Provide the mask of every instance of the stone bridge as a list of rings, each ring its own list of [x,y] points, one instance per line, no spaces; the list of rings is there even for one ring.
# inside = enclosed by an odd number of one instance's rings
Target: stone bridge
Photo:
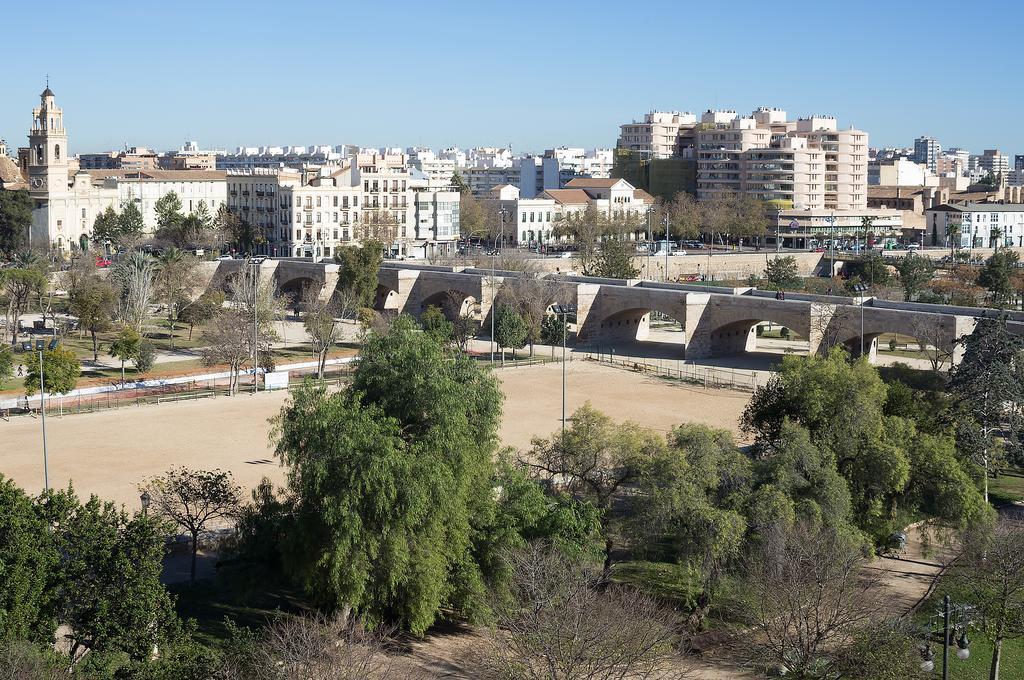
[[[842,343],[856,356],[862,347],[874,362],[879,335],[891,333],[914,337],[953,355],[956,362],[963,352],[955,340],[972,331],[978,317],[996,313],[987,309],[926,304],[787,293],[786,299],[776,299],[775,293],[748,288],[733,288],[544,274],[534,280],[536,294],[577,307],[577,342],[605,347],[649,339],[651,314],[657,313],[677,322],[681,331],[680,358],[697,359],[738,354],[757,348],[756,326],[766,321],[785,327],[807,341],[811,354]],[[419,315],[430,306],[439,307],[450,319],[466,313],[483,322],[485,331],[494,301],[523,274],[512,272],[386,262],[380,269],[374,307],[382,313]],[[260,264],[261,275],[272,276],[281,293],[298,293],[306,286],[314,286],[323,298],[333,294],[338,275],[338,265],[275,258]],[[209,286],[221,286],[242,268],[242,261],[208,262]],[[1024,335],[1024,312],[1009,313],[1011,331]]]

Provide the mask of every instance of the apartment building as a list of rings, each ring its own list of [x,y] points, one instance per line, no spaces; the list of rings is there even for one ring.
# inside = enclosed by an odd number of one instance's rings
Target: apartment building
[[[1004,178],[1009,172],[1011,167],[1009,156],[1000,152],[998,149],[985,149],[981,155],[974,157],[976,160],[976,166],[983,176],[990,173],[996,176],[1002,175]]]
[[[779,202],[784,207],[801,210],[864,210],[867,200],[868,134],[857,129],[839,130],[835,117],[815,116],[789,121],[784,110],[763,108],[748,116],[740,116],[731,111],[708,111],[702,114],[700,127],[695,134],[697,161],[697,195],[700,200],[709,200],[730,192],[748,193],[762,200]]]
[[[935,245],[955,246],[961,248],[983,247],[990,248],[999,245],[1024,247],[1024,204],[1018,203],[992,203],[942,204],[925,210],[926,226]]]
[[[506,167],[502,166],[480,167],[466,167],[459,171],[464,182],[475,196],[481,197],[486,195],[495,187],[505,185],[513,185],[518,187],[520,182],[520,168],[517,164]]]
[[[931,137],[923,136],[918,138],[914,142],[913,162],[926,166],[933,173],[937,172],[938,159],[941,154],[941,147],[938,141]]]
[[[566,184],[565,188],[546,190],[536,197],[522,197],[514,201],[513,216],[516,224],[505,223],[506,235],[522,245],[548,244],[557,240],[554,230],[573,214],[581,214],[591,206],[604,216],[631,216],[639,223],[643,223],[654,202],[651,195],[620,179],[605,179],[575,178]],[[503,205],[515,192],[498,196]]]
[[[407,150],[409,166],[422,172],[427,178],[431,186],[438,187],[446,187],[451,186],[453,177],[456,171],[456,162],[454,158],[443,158],[430,149],[412,147]]]
[[[617,148],[630,150],[654,158],[685,157],[687,153],[692,153],[692,131],[697,125],[697,118],[693,113],[681,112],[652,111],[644,115],[643,121],[634,121],[620,125],[620,132],[617,142]]]
[[[228,208],[256,228],[260,243],[257,251],[272,256],[331,258],[339,247],[358,244],[370,238],[382,242],[389,257],[417,254],[423,256],[451,252],[459,234],[459,194],[454,188],[433,186],[424,173],[406,168],[407,156],[401,153],[363,152],[353,157],[349,164],[299,170],[289,169],[277,170],[258,168],[228,173]]]
[[[558,147],[560,148],[546,150],[542,156],[525,156],[519,160],[520,175],[518,185],[524,198],[533,197],[548,189],[559,189],[564,187],[572,180],[579,177],[598,179],[606,179],[610,177],[613,163],[613,153],[611,149],[595,149],[590,151],[580,148]]]

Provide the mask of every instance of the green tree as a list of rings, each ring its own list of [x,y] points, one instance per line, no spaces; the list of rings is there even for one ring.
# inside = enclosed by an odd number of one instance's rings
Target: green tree
[[[123,202],[118,220],[118,228],[117,241],[120,247],[130,249],[142,239],[145,229],[144,219],[139,206],[133,199]]]
[[[827,357],[785,357],[779,373],[755,393],[741,419],[742,428],[755,434],[762,456],[778,447],[784,423],[787,419],[806,428],[814,445],[829,455],[849,486],[853,503],[853,516],[858,526],[880,540],[893,531],[903,493],[910,478],[909,450],[914,436],[914,424],[899,418],[885,416],[883,412],[887,391],[876,370],[865,360],[849,363],[843,350],[833,349]]]
[[[788,290],[799,289],[802,285],[802,280],[799,274],[796,258],[792,256],[776,257],[769,260],[766,266],[764,275],[767,290]]]
[[[173,246],[163,250],[156,259],[156,273],[154,279],[158,299],[165,303],[170,331],[170,348],[174,348],[174,332],[181,310],[193,304],[196,291],[200,284],[197,258],[192,255],[184,252]]]
[[[623,238],[609,238],[602,241],[598,252],[589,266],[584,266],[583,273],[588,276],[607,278],[630,279],[638,276],[640,269],[633,264],[634,250],[633,243]]]
[[[692,578],[695,590],[688,624],[693,631],[702,626],[727,567],[739,558],[747,528],[743,510],[751,476],[749,460],[738,450],[729,433],[699,425],[685,425],[674,429],[668,436],[668,447],[651,447],[649,457],[642,457],[633,501],[634,513],[630,535],[642,541],[637,547],[648,552],[655,546],[683,565]]]
[[[72,350],[59,345],[56,349],[43,351],[43,378],[47,394],[66,394],[74,389],[81,372],[79,361]],[[26,394],[32,397],[39,389],[40,384],[39,361],[30,361],[28,366],[28,370],[24,382]]]
[[[501,351],[501,361],[504,366],[504,350],[510,347],[513,351],[513,359],[515,359],[515,350],[525,346],[529,333],[529,327],[520,314],[513,308],[506,305],[499,305],[495,311],[494,328],[494,340]]]
[[[133,362],[135,366],[136,373],[140,375],[147,373],[152,369],[155,363],[156,355],[156,350],[154,344],[146,338],[142,338],[134,357]]]
[[[154,208],[156,215],[156,238],[165,238],[173,240],[172,235],[177,235],[184,218],[181,201],[176,192],[171,191],[163,195],[156,201]]]
[[[0,389],[4,388],[7,381],[13,377],[15,363],[13,349],[5,344],[0,347]]]
[[[334,255],[335,262],[340,265],[336,287],[337,294],[344,295],[352,300],[354,308],[372,307],[378,288],[378,274],[383,258],[383,246],[377,241],[366,241],[363,245],[337,248]]]
[[[32,200],[27,190],[0,191],[0,254],[12,255],[28,246],[31,223]]]
[[[993,434],[1006,435],[1012,420],[1024,402],[1024,385],[1020,371],[1020,362],[1024,345],[1024,340],[1008,331],[1005,317],[997,319],[979,318],[973,332],[963,338],[964,352],[961,362],[950,370],[948,389],[958,407],[976,422],[980,446],[971,448],[972,459],[981,469],[984,480],[984,499],[988,503],[988,482],[993,454],[991,440]]]
[[[430,305],[421,315],[420,322],[424,331],[439,342],[443,343],[452,342],[454,330],[454,325],[437,306]]]
[[[228,208],[226,204],[221,204],[217,212],[215,219],[216,228],[218,232],[226,241],[240,252],[247,253],[251,250],[255,237],[252,225],[242,219]]]
[[[206,291],[197,300],[181,309],[178,320],[189,325],[189,341],[191,341],[193,332],[196,325],[202,325],[212,320],[223,307],[225,296],[221,291]]]
[[[118,298],[117,292],[110,283],[96,275],[82,277],[69,290],[69,304],[71,312],[78,318],[80,327],[91,334],[93,348],[93,361],[98,362],[98,333],[109,330],[117,310]]]
[[[1015,250],[1002,250],[988,258],[978,275],[978,284],[990,292],[992,306],[1003,307],[1014,303],[1016,296],[1012,279],[1012,275],[1019,262],[1019,256]]]
[[[619,526],[618,517],[612,513],[613,500],[622,487],[636,480],[644,465],[664,453],[666,442],[659,434],[628,422],[620,424],[593,408],[588,402],[573,413],[570,427],[563,434],[557,433],[548,438],[533,439],[531,449],[521,462],[530,471],[531,476],[547,484],[559,486],[572,496],[590,502],[601,512],[601,531],[604,542],[603,558],[605,572],[610,569]]]
[[[115,340],[111,342],[109,350],[109,355],[120,360],[121,364],[121,382],[123,387],[125,381],[125,366],[126,362],[136,358],[138,355],[142,338],[132,327],[124,327]]]
[[[171,598],[160,581],[166,527],[161,520],[142,514],[130,515],[110,502],[104,503],[94,496],[84,504],[69,490],[45,494],[40,502],[40,511],[51,530],[60,559],[55,574],[58,601],[57,620],[68,627],[69,657],[77,660],[86,649],[93,653],[120,652],[135,660],[149,659],[155,646],[161,646],[178,633],[178,623]]]
[[[211,523],[236,517],[242,501],[241,489],[234,481],[231,473],[218,470],[194,470],[184,467],[170,469],[163,475],[152,478],[139,490],[150,495],[152,511],[187,532],[191,540],[191,555],[190,582],[195,583],[197,555],[199,548],[199,536]]]
[[[108,206],[105,211],[97,215],[94,221],[92,233],[92,240],[97,243],[116,246],[118,240],[121,232],[121,224],[119,215],[113,206]]]
[[[10,324],[11,344],[16,344],[21,317],[28,309],[38,292],[46,288],[47,284],[46,274],[35,267],[25,266],[0,270],[0,296],[6,299],[8,307],[7,316]]]
[[[300,581],[316,601],[365,618],[371,624],[389,620],[419,635],[434,622],[443,606],[469,616],[480,611],[487,578],[475,547],[481,540],[477,522],[493,513],[494,496],[491,484],[501,398],[496,380],[472,360],[445,347],[419,329],[413,320],[401,315],[386,332],[369,336],[348,389],[330,394],[310,385],[296,391],[276,421],[277,452],[288,469],[288,482],[294,505],[295,527],[288,530],[282,554],[286,569]]]
[[[900,282],[904,290],[904,301],[911,301],[920,292],[926,288],[933,276],[934,268],[931,258],[909,254],[902,258],[896,266]]]
[[[563,315],[553,314],[546,314],[542,320],[540,332],[540,344],[556,346],[560,345],[567,339],[566,324]]]
[[[855,260],[848,262],[846,266],[849,275],[873,286],[883,286],[889,284],[892,278],[890,267],[879,253],[869,251]]]
[[[22,639],[45,644],[51,642],[57,626],[55,615],[56,593],[53,587],[52,572],[58,558],[49,529],[30,498],[12,480],[0,477],[0,592],[0,640]]]

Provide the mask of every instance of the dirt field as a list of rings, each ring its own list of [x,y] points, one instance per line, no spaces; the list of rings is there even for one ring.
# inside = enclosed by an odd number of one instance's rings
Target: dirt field
[[[175,465],[230,470],[241,485],[252,488],[264,476],[283,483],[283,473],[272,454],[267,420],[279,411],[286,394],[276,392],[127,408],[97,413],[47,418],[50,484],[59,488],[72,480],[80,495],[96,494],[135,509],[138,505],[138,483]],[[622,420],[629,419],[664,431],[681,422],[696,421],[734,429],[748,394],[678,386],[623,370],[572,361],[568,373],[568,413],[586,401]],[[561,401],[561,377],[560,364],[498,370],[506,396],[502,434],[506,444],[526,448],[532,435],[548,435],[560,427]],[[0,424],[0,472],[34,494],[43,487],[41,433],[39,419],[20,417]]]

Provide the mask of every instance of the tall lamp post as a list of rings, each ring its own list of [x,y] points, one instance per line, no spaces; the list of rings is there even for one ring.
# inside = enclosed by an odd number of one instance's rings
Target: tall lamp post
[[[835,225],[836,219],[833,211],[828,217],[824,218],[829,225],[830,245],[831,266],[830,271],[830,279],[835,276]]]
[[[491,322],[490,345],[490,360],[493,366],[495,354],[495,315],[496,311],[495,306],[496,301],[495,290],[495,261],[498,251],[494,248],[491,255],[491,277],[490,281],[491,291],[491,297],[490,314]],[[507,211],[504,207],[499,210],[500,222],[500,241],[503,245],[503,233],[505,220]]]
[[[249,264],[252,266],[253,278],[253,364],[253,393],[258,393],[258,372],[259,368],[258,359],[258,287],[259,263],[252,259]]]
[[[36,340],[36,349],[38,353],[39,363],[40,395],[40,406],[44,471],[44,491],[49,491],[48,476],[48,457],[45,412],[45,397],[44,364],[43,358],[46,344],[44,340]]]
[[[869,288],[866,284],[858,283],[853,286],[853,291],[859,293],[860,297],[860,314],[861,318],[860,339],[860,356],[864,357],[864,308],[865,298],[864,294]]]
[[[566,347],[567,325],[567,318],[568,314],[576,312],[576,307],[571,305],[556,305],[552,307],[553,313],[557,316],[561,316],[563,329],[562,338],[562,393],[561,416],[561,426],[562,440],[564,441],[566,422]]]

